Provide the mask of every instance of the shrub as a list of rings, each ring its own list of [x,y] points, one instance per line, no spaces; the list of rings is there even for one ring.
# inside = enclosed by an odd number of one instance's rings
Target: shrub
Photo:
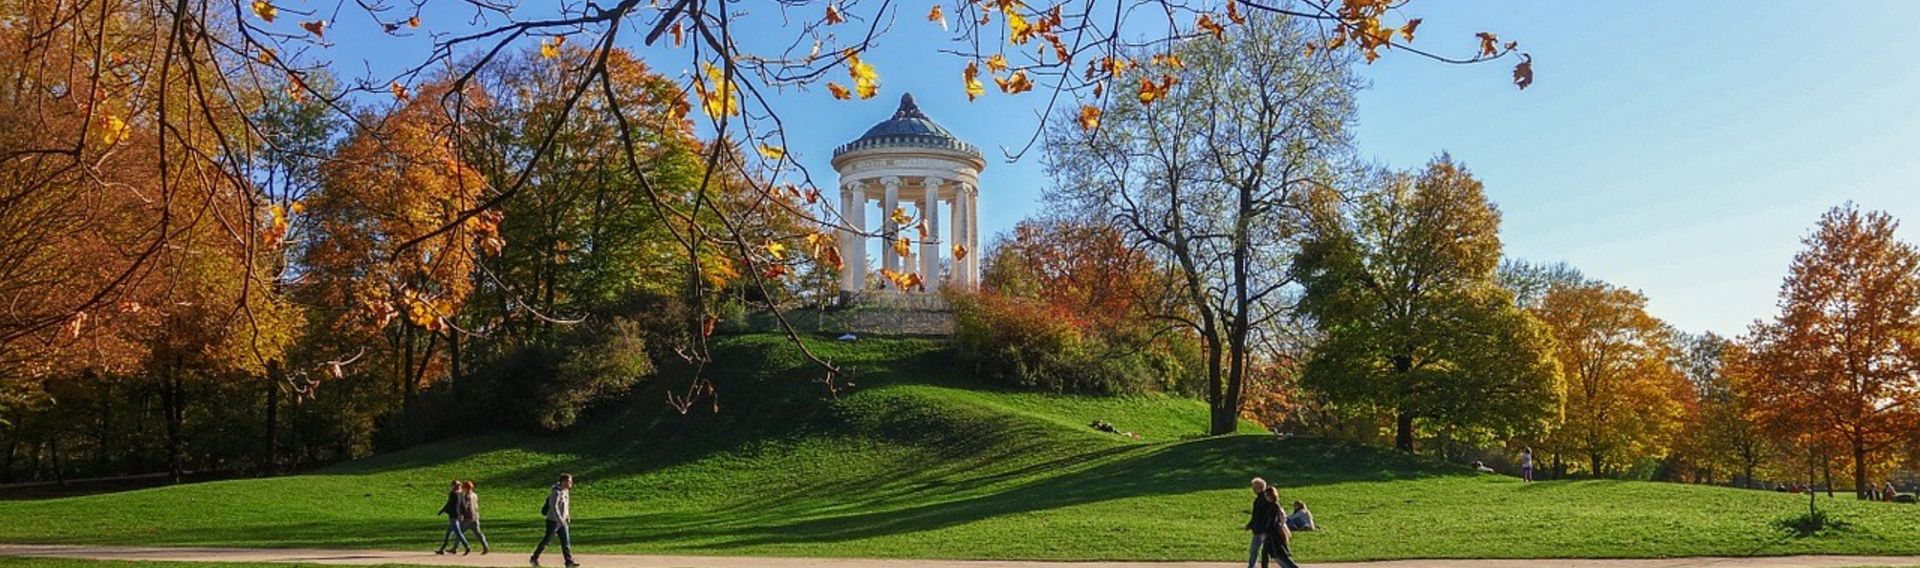
[[[1197,366],[1169,343],[1140,335],[1096,333],[1078,325],[1076,319],[1034,299],[982,294],[954,294],[956,347],[961,358],[985,378],[1013,386],[1068,393],[1109,395],[1161,391],[1189,394],[1198,381],[1192,380]]]

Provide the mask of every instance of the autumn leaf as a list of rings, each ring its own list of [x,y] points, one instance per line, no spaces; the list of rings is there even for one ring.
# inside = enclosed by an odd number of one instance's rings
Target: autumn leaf
[[[1161,80],[1157,83],[1150,78],[1142,77],[1138,95],[1140,101],[1144,106],[1166,97],[1170,91],[1172,85],[1177,82],[1177,78],[1169,74],[1163,74]]]
[[[410,16],[406,23],[409,28],[419,28],[421,24],[421,21],[418,15]]]
[[[1513,77],[1514,83],[1518,88],[1523,90],[1530,86],[1534,78],[1533,69],[1531,65],[1531,57],[1527,54],[1521,54],[1522,61],[1516,65],[1513,71]]]
[[[273,22],[277,15],[277,8],[271,3],[265,0],[254,0],[251,5],[254,14],[263,20],[269,23]]]
[[[1480,50],[1479,52],[1481,57],[1492,57],[1498,54],[1498,39],[1494,34],[1487,32],[1480,32],[1475,35],[1479,39],[1480,45]]]
[[[1409,20],[1398,30],[1405,41],[1410,42],[1414,40],[1416,30],[1423,21],[1419,18],[1414,18]]]
[[[902,257],[911,256],[911,240],[906,237],[899,237],[893,241],[893,248],[896,254]]]
[[[779,242],[770,242],[764,245],[770,257],[776,260],[784,260],[786,256],[787,247],[783,244]]]
[[[758,148],[759,154],[767,159],[776,161],[781,160],[786,155],[783,147],[761,144]]]
[[[1007,61],[1003,54],[996,53],[990,56],[986,61],[988,69],[992,73],[997,73],[1006,70],[1009,66]]]
[[[406,87],[395,81],[390,84],[390,91],[397,100],[404,102],[410,99],[410,95]]]
[[[903,207],[898,207],[890,213],[890,219],[897,225],[905,225],[911,222],[912,218]]]
[[[1027,22],[1017,11],[1006,11],[1006,25],[1011,33],[1010,41],[1015,44],[1023,44],[1029,39],[1032,32],[1032,28]]]
[[[554,36],[541,42],[540,51],[541,57],[545,59],[554,59],[560,57],[560,47],[564,44],[566,40],[565,36]]]
[[[320,20],[311,20],[313,21],[302,22],[299,26],[316,37],[324,39],[324,31],[326,23]]]
[[[1228,0],[1226,7],[1226,14],[1229,20],[1236,24],[1245,24],[1246,18],[1239,9],[1238,3],[1234,0]]]
[[[676,21],[669,31],[673,38],[673,45],[676,47],[680,47],[684,45],[684,28],[681,22]]]
[[[1083,131],[1091,131],[1097,128],[1099,124],[1101,113],[1099,108],[1089,105],[1083,105],[1079,111],[1078,122]]]
[[[696,79],[695,86],[696,94],[701,101],[703,111],[711,118],[718,119],[724,116],[735,116],[741,114],[740,104],[733,86],[725,77],[721,69],[710,63],[702,63],[705,79]]]
[[[955,261],[964,260],[966,257],[969,251],[967,247],[961,244],[954,244],[951,248],[952,257]]]
[[[983,85],[978,79],[979,70],[977,62],[969,62],[963,73],[963,77],[965,82],[965,89],[970,102],[982,95],[986,92]]]
[[[870,65],[860,60],[856,52],[848,50],[847,54],[849,75],[854,80],[854,89],[861,99],[869,99],[877,95],[878,83],[877,74]]]
[[[845,18],[835,5],[829,4],[826,9],[824,21],[827,25],[836,25],[846,22]]]
[[[927,17],[927,21],[937,22],[943,30],[949,30],[949,26],[942,9],[941,5],[936,4],[932,8]]]
[[[1008,77],[1003,79],[998,77],[994,78],[1002,91],[1011,94],[1017,94],[1028,91],[1032,89],[1032,83],[1028,78],[1024,70],[1018,70]]]
[[[1224,40],[1225,28],[1216,22],[1207,14],[1201,14],[1195,23],[1197,29],[1210,33],[1218,40]]]
[[[851,92],[845,87],[833,82],[828,82],[826,86],[834,98],[840,100],[849,100],[851,97]]]
[[[117,116],[106,115],[101,131],[101,140],[104,145],[112,145],[123,139],[127,130],[127,126],[124,120]]]
[[[840,270],[843,266],[844,262],[837,247],[826,247],[822,255],[827,263],[836,270]]]
[[[263,48],[257,57],[258,61],[263,64],[272,64],[276,58],[275,52],[270,48]]]

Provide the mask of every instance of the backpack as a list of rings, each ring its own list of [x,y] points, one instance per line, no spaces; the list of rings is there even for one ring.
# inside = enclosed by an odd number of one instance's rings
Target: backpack
[[[549,517],[552,515],[556,493],[550,493],[548,497],[543,502],[541,510],[541,517]]]

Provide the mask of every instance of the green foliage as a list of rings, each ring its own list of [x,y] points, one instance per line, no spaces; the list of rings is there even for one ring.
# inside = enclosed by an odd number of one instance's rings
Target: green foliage
[[[1402,558],[1664,557],[1697,555],[1920,554],[1920,543],[1883,536],[1920,531],[1912,506],[1839,499],[1824,505],[1860,529],[1810,539],[1783,539],[1770,523],[1789,508],[1806,506],[1804,495],[1661,483],[1614,481],[1523,483],[1509,477],[1472,474],[1456,466],[1361,446],[1259,435],[1195,438],[1208,424],[1201,402],[1166,396],[1092,397],[995,390],[956,373],[942,344],[924,340],[807,341],[818,352],[853,369],[858,386],[835,402],[805,380],[817,373],[778,335],[716,339],[713,377],[731,406],[680,416],[659,403],[655,386],[642,385],[634,403],[557,436],[492,435],[391,453],[301,476],[216,482],[80,498],[0,502],[0,541],[409,550],[439,535],[431,518],[447,478],[473,478],[489,506],[482,512],[496,550],[524,550],[539,539],[538,505],[554,472],[575,472],[575,545],[590,552],[920,558],[1220,561],[1243,551],[1247,478],[1257,474],[1278,482],[1283,498],[1305,500],[1327,530],[1296,534],[1295,554],[1308,562]],[[1098,419],[1144,435],[1139,442],[1091,430],[1085,423]]]
[[[1552,415],[1560,395],[1558,369],[1551,359],[1551,338],[1539,321],[1520,309],[1494,279],[1501,247],[1498,235],[1499,214],[1471,174],[1443,154],[1418,174],[1385,174],[1378,188],[1347,201],[1325,192],[1314,199],[1311,232],[1292,269],[1306,291],[1300,307],[1324,335],[1307,365],[1301,384],[1333,403],[1359,409],[1383,408],[1397,417],[1396,446],[1412,451],[1417,418],[1455,439],[1485,443],[1540,430]]]
[[[1158,391],[1190,395],[1199,389],[1199,356],[1191,341],[1158,340],[1127,333],[1100,334],[1077,327],[1071,318],[1039,300],[990,294],[954,295],[955,344],[959,359],[985,379],[1012,386],[1061,393],[1113,395]]]

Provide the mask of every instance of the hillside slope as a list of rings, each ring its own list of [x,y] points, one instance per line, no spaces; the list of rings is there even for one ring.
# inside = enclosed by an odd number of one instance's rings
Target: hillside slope
[[[0,503],[0,542],[273,546],[424,549],[438,544],[441,524],[434,517],[449,478],[477,480],[485,525],[496,548],[522,555],[539,536],[538,508],[547,483],[562,470],[577,474],[575,545],[598,552],[1040,559],[1229,559],[1244,551],[1245,480],[1263,474],[1283,487],[1283,498],[1307,500],[1328,530],[1300,536],[1295,553],[1310,561],[1375,558],[1732,555],[1800,553],[1920,553],[1920,508],[1841,501],[1830,504],[1853,527],[1820,537],[1789,539],[1769,524],[1805,506],[1792,496],[1709,487],[1607,481],[1528,484],[1379,450],[1256,434],[1204,439],[1205,405],[1171,397],[1094,398],[1006,392],[966,381],[940,345],[920,339],[814,343],[820,353],[854,370],[855,387],[838,401],[827,401],[793,348],[774,336],[745,336],[719,341],[710,375],[720,386],[721,406],[682,416],[666,410],[657,391],[637,393],[631,407],[610,409],[566,437],[488,436],[383,455],[300,476],[210,483],[58,500]],[[1086,424],[1096,418],[1142,434],[1138,441],[1092,430]]]

